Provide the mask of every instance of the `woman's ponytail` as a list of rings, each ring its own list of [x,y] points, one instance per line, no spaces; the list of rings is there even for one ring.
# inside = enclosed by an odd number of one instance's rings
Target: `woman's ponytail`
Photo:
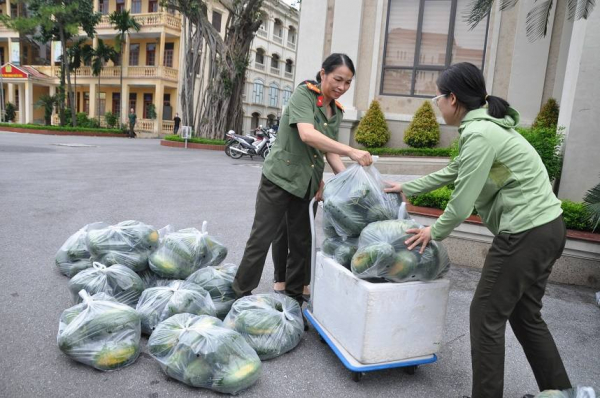
[[[488,114],[495,118],[502,119],[507,115],[509,106],[508,102],[502,98],[495,96],[488,95],[486,99],[488,106]]]
[[[319,71],[316,76],[316,81],[319,83],[321,83],[321,71]]]

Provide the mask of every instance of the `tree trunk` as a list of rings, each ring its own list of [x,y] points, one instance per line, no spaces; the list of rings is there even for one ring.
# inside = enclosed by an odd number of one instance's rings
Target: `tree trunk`
[[[77,127],[77,123],[73,95],[70,74],[69,59],[67,53],[67,42],[64,30],[61,25],[59,29],[59,33],[61,41],[62,51],[62,60],[61,64],[64,69],[67,80],[67,87],[68,103],[70,107],[71,111],[71,122],[73,127]],[[64,85],[64,82],[61,83]]]
[[[98,80],[97,99],[97,108],[98,122],[99,126],[101,122],[100,117],[100,98],[101,76],[101,70],[100,73],[98,75]]]
[[[119,96],[120,100],[119,106],[120,106],[118,113],[119,117],[119,124],[118,128],[121,129],[123,124],[122,119],[123,115],[121,114],[123,107],[122,108],[123,100],[123,52],[124,38],[121,42],[120,55],[120,85],[121,91]]]

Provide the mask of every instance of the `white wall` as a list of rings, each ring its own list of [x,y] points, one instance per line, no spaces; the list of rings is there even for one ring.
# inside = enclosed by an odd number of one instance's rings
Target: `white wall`
[[[327,11],[327,0],[311,0],[301,2],[300,17],[295,82],[294,87],[306,80],[310,79],[314,79],[322,64],[323,51],[325,40],[325,35]]]

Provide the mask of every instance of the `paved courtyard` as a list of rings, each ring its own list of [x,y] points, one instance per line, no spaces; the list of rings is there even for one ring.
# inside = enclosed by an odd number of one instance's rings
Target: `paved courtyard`
[[[187,150],[161,147],[157,140],[32,135],[0,132],[0,341],[0,397],[143,397],[147,398],[217,396],[214,392],[190,388],[165,376],[145,348],[147,338],[143,338],[144,352],[134,365],[118,371],[103,373],[72,361],[57,349],[56,338],[60,313],[72,305],[66,279],[54,266],[54,255],[66,238],[86,224],[96,221],[112,223],[130,219],[140,220],[159,228],[169,224],[176,228],[199,227],[207,219],[209,231],[230,249],[226,262],[239,263],[254,215],[254,201],[261,170],[261,160],[232,160],[220,151]],[[456,266],[448,275],[452,285],[443,346],[437,363],[420,367],[414,376],[397,369],[368,373],[359,384],[352,381],[349,373],[329,348],[320,342],[314,329],[305,334],[299,346],[287,355],[264,362],[262,377],[255,386],[240,395],[246,397],[411,397],[461,397],[470,393],[471,372],[468,321],[469,306],[479,275],[478,271]],[[543,314],[554,336],[573,384],[600,387],[600,312],[591,289],[551,284],[545,299]],[[507,330],[506,346],[505,397],[519,397],[537,390],[534,378],[520,347],[511,331]],[[270,292],[273,267],[269,256],[258,292]],[[401,180],[409,177],[394,176],[388,178]]]

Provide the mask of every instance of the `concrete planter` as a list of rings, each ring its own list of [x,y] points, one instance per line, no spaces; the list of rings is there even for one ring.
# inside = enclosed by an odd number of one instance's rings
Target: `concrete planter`
[[[189,149],[203,149],[208,150],[225,151],[225,145],[214,145],[204,144],[192,143],[188,142],[187,147]],[[161,140],[161,145],[164,146],[170,147],[185,148],[185,143],[176,141]]]
[[[110,133],[103,133],[91,131],[88,132],[84,131],[63,131],[53,130],[35,129],[21,128],[1,126],[0,130],[4,131],[22,133],[48,135],[75,136],[85,136],[108,137],[119,137],[124,138],[128,136],[126,134]]]
[[[600,234],[571,230],[567,230],[567,242],[562,256],[555,264],[550,279],[551,281],[600,289]],[[452,263],[481,269],[493,239],[493,235],[481,222],[479,216],[472,216],[463,223],[445,240],[444,244],[448,250]],[[418,222],[424,225],[431,225],[442,214],[441,210],[408,205],[408,210],[412,217]]]

